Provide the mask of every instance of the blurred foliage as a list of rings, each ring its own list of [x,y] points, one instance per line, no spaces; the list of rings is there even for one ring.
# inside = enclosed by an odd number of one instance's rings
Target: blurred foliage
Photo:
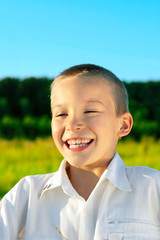
[[[11,139],[15,137],[23,137],[31,139],[38,137],[36,136],[43,137],[51,136],[51,120],[47,115],[39,116],[41,117],[36,117],[28,115],[24,116],[22,119],[13,117],[6,115],[0,119],[0,137],[3,138]]]
[[[130,102],[130,110],[135,120],[143,119],[160,122],[160,81],[149,81],[147,82],[137,82],[125,83],[126,87],[128,91]],[[139,115],[140,114],[138,119],[136,118],[137,116],[137,111]]]
[[[38,117],[39,116],[46,115],[50,116],[50,87],[52,80],[47,78],[37,78],[31,77],[33,78],[27,78],[23,80],[12,78],[5,78],[0,80],[0,116],[1,118],[4,114],[8,114],[11,116],[21,118],[25,116],[26,115],[30,115]]]
[[[38,136],[45,137],[51,135],[50,124],[51,117],[50,102],[50,86],[53,79],[32,77],[21,80],[16,78],[5,78],[0,80],[0,137],[10,138],[17,137],[25,137],[33,139]],[[129,101],[130,111],[133,116],[134,122],[133,129],[131,134],[136,140],[140,140],[144,136],[152,136],[157,139],[160,138],[160,90],[160,81],[150,81],[146,82],[137,82],[125,83],[129,96]]]

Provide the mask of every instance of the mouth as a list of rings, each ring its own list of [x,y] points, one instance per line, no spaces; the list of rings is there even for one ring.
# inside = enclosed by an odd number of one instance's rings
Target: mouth
[[[93,139],[85,138],[73,138],[75,139],[70,139],[66,141],[65,142],[66,147],[70,150],[75,151],[79,151],[84,149],[88,147],[93,141]]]

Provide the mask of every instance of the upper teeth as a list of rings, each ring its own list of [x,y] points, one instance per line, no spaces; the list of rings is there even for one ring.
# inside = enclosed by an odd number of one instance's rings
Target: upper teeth
[[[91,139],[78,139],[74,140],[68,140],[67,143],[71,145],[76,144],[87,143],[91,141]]]

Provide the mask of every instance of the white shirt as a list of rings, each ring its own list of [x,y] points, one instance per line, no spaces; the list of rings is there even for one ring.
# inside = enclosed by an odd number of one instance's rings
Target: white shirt
[[[24,178],[2,199],[0,207],[0,240],[15,240],[19,239],[26,240],[60,240],[64,239],[71,240],[100,240],[104,239],[111,240],[160,240],[160,172],[151,168],[143,167],[126,167],[117,153],[116,154],[108,167],[101,177],[99,181],[86,202],[75,190],[70,183],[65,170],[66,160],[63,161],[58,171],[54,173],[45,175],[29,176]]]

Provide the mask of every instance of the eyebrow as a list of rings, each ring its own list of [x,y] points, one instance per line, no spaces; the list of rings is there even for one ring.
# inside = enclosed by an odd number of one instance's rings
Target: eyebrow
[[[90,103],[98,103],[99,104],[104,105],[101,101],[95,100],[94,99],[92,100],[85,101],[83,102]],[[66,104],[56,104],[52,106],[54,107],[53,108],[61,107],[65,105]]]
[[[104,105],[101,101],[95,100],[90,100],[86,102],[89,103],[97,103],[103,105]]]

